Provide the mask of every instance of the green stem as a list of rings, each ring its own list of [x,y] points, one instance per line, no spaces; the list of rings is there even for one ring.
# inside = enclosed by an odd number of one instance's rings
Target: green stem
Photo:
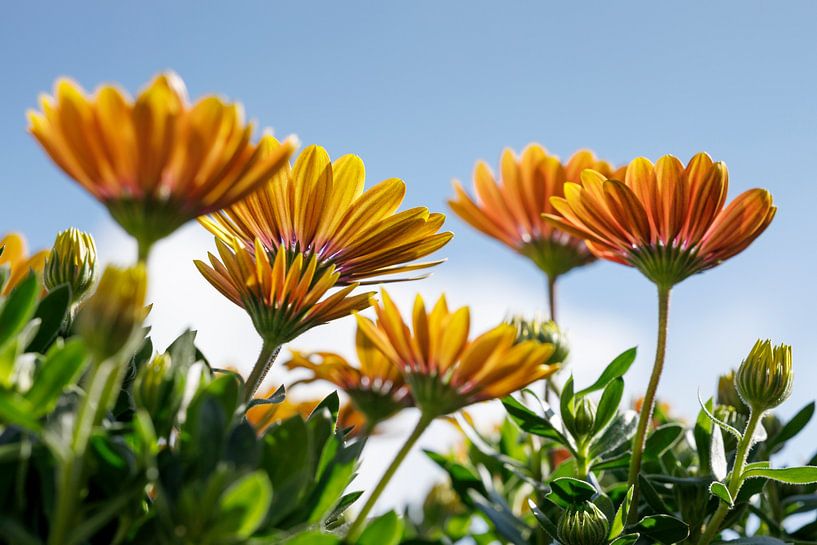
[[[281,348],[281,344],[265,339],[262,346],[261,351],[255,364],[245,384],[245,401],[250,401],[253,397],[266,376],[279,353]]]
[[[372,492],[363,508],[350,528],[347,534],[347,542],[352,543],[359,537],[368,516],[378,499],[412,448],[423,433],[435,418],[422,413],[414,429],[389,466]]]
[[[556,322],[556,285],[557,277],[554,275],[548,275],[547,280],[547,294],[549,315],[549,319],[554,322]]]
[[[733,499],[737,497],[743,482],[743,473],[747,460],[749,452],[753,444],[753,440],[755,433],[763,415],[763,411],[752,411],[742,438],[738,444],[736,452],[735,461],[727,487]],[[721,501],[718,508],[709,521],[698,545],[708,545],[719,531],[724,519],[729,512],[730,508],[727,504]]]
[[[148,261],[149,255],[153,245],[153,242],[141,238],[137,238],[137,254],[138,262],[146,265]]]
[[[670,291],[670,287],[658,286],[658,327],[655,360],[647,390],[644,397],[639,417],[637,431],[633,441],[628,480],[628,486],[634,487],[632,504],[634,508],[630,510],[629,522],[633,523],[638,515],[638,480],[648,428],[651,421],[654,408],[656,393],[663,369],[666,351]]]

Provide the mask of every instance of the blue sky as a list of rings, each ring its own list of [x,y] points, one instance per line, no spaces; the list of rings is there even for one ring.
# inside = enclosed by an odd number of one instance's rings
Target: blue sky
[[[682,414],[693,414],[697,387],[710,388],[718,371],[737,364],[758,336],[793,343],[798,380],[793,399],[781,412],[787,415],[812,398],[817,377],[817,338],[814,334],[815,273],[816,185],[812,166],[817,153],[817,2],[613,2],[575,3],[455,1],[375,2],[97,2],[62,3],[16,2],[5,7],[0,23],[0,59],[6,75],[0,89],[0,179],[4,203],[0,231],[22,230],[36,247],[49,244],[55,232],[72,224],[97,233],[118,256],[117,239],[103,209],[56,170],[26,132],[25,112],[59,75],[69,75],[88,88],[113,80],[134,91],[161,69],[173,68],[186,80],[193,98],[213,91],[244,103],[248,116],[281,135],[296,133],[304,143],[320,143],[334,156],[354,152],[366,161],[369,184],[393,176],[408,182],[407,203],[444,211],[454,177],[469,181],[474,162],[481,157],[495,163],[502,148],[537,141],[564,157],[585,146],[616,163],[673,152],[684,161],[701,149],[730,166],[731,196],[758,185],[771,190],[780,212],[768,231],[747,251],[722,266],[683,283],[674,293],[667,374],[659,396],[670,400]],[[654,295],[652,286],[633,270],[612,264],[598,264],[566,277],[561,290],[566,325],[582,333],[573,343],[602,344],[611,358],[617,350],[638,343],[642,352],[629,380],[635,391],[646,382],[653,348]],[[449,259],[431,282],[410,287],[433,295],[468,280],[475,308],[529,308],[544,300],[541,278],[534,268],[449,215],[455,240],[441,253]],[[219,324],[203,324],[182,316],[166,320],[169,329],[192,325],[213,333]],[[190,261],[175,261],[170,240],[163,266],[190,272]],[[240,359],[255,350],[228,344],[211,348]],[[174,243],[185,248],[201,237],[183,234]],[[807,444],[813,446],[817,426],[811,425]],[[573,361],[578,374],[584,362]]]

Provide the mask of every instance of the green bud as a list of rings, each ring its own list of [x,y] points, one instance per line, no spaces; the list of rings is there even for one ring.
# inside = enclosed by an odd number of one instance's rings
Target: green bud
[[[176,415],[183,399],[185,387],[185,375],[174,368],[169,354],[162,354],[157,356],[141,369],[134,384],[133,392],[136,405],[145,409],[150,414],[157,432],[161,436],[166,436],[173,427]]]
[[[557,526],[557,538],[562,545],[602,545],[606,543],[609,530],[609,521],[594,503],[588,502],[582,504],[568,507],[561,516]]]
[[[744,414],[748,414],[748,408],[738,394],[735,384],[735,372],[732,370],[723,375],[719,376],[717,390],[717,403],[720,405],[730,406]]]
[[[730,405],[716,405],[713,410],[713,415],[721,421],[739,430],[743,430],[746,426],[747,422],[747,415]],[[725,452],[729,452],[736,449],[737,445],[737,439],[732,434],[726,433],[723,436]],[[741,400],[741,405],[744,406]]]
[[[770,340],[762,341],[758,340],[747,357],[738,368],[735,378],[736,388],[742,400],[753,411],[765,411],[776,407],[783,403],[791,394],[793,379],[791,347],[783,344],[773,347]]]
[[[83,303],[77,316],[76,329],[98,361],[102,361],[120,352],[134,338],[137,328],[141,327],[146,315],[145,303],[147,283],[145,268],[141,265],[124,269],[109,265],[104,271],[94,294]]]
[[[567,359],[569,352],[569,346],[566,337],[556,323],[551,320],[543,320],[536,318],[528,320],[520,316],[514,316],[508,322],[517,328],[517,342],[529,340],[534,340],[544,344],[553,344],[554,350],[546,364],[553,364],[564,363]]]
[[[91,235],[80,231],[74,228],[69,229],[58,233],[53,246],[45,261],[43,276],[44,285],[49,291],[61,285],[68,284],[71,290],[73,303],[79,301],[88,291],[93,284],[96,273],[96,249],[94,241]]]
[[[594,402],[588,398],[583,397],[577,400],[574,417],[570,430],[576,440],[580,443],[584,442],[591,435],[595,423],[596,407]]]

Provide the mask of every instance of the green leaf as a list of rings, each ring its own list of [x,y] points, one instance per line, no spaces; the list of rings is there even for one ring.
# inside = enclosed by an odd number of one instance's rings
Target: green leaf
[[[557,538],[557,527],[541,510],[535,503],[533,500],[529,499],[528,502],[529,507],[540,526],[543,530],[551,539],[556,540]]]
[[[40,289],[39,282],[37,276],[31,273],[13,289],[0,309],[0,347],[16,336],[34,316],[37,305],[37,299]]]
[[[35,410],[37,415],[41,415],[52,410],[65,388],[76,381],[87,363],[87,353],[83,342],[78,338],[73,338],[62,346],[53,346],[37,369],[32,386],[25,396]]]
[[[610,545],[631,545],[635,544],[638,540],[641,534],[635,533],[630,534],[626,534],[619,537],[610,542]]]
[[[597,380],[590,386],[576,393],[577,396],[583,396],[589,393],[603,389],[611,382],[616,379],[623,376],[629,369],[635,360],[637,352],[637,347],[633,347],[620,354],[607,366]]]
[[[630,486],[623,500],[616,513],[610,526],[610,531],[607,538],[611,540],[618,537],[623,531],[628,518],[634,491],[634,487]]]
[[[726,485],[719,481],[714,481],[709,485],[709,490],[712,495],[718,498],[723,502],[730,508],[734,507],[734,501]]]
[[[705,404],[706,411],[702,410],[699,411],[693,433],[697,453],[699,460],[699,467],[704,468],[711,468],[710,460],[711,438],[713,424],[706,413],[711,413],[713,406],[713,400],[711,397]]]
[[[662,544],[671,545],[682,541],[688,537],[689,533],[688,525],[682,521],[672,516],[659,514],[645,517],[640,520],[635,529],[643,536],[646,536]]]
[[[784,541],[775,538],[764,536],[755,536],[751,537],[747,537],[726,541],[720,541],[714,542],[714,545],[787,545],[791,545],[792,542]]]
[[[572,429],[574,417],[573,413],[575,404],[574,399],[574,385],[573,376],[571,375],[566,382],[562,390],[560,398],[560,409],[561,417],[567,429]]]
[[[333,535],[323,533],[318,530],[301,533],[282,542],[282,545],[340,545],[342,542],[340,538]]]
[[[403,523],[393,511],[390,511],[385,514],[378,517],[368,524],[366,528],[357,541],[355,545],[397,545],[400,541],[403,530]]]
[[[49,292],[39,303],[33,317],[42,320],[35,336],[24,350],[27,352],[44,353],[51,344],[58,334],[67,315],[69,310],[71,294],[69,286],[65,284],[57,287]]]
[[[817,466],[798,466],[800,467],[778,468],[752,468],[747,470],[743,473],[743,477],[747,479],[752,478],[764,478],[789,484],[809,484],[817,482]]]
[[[562,477],[554,480],[550,483],[551,493],[547,496],[549,500],[558,505],[564,507],[581,503],[590,500],[598,493],[594,486],[585,481],[570,477]]]
[[[684,427],[678,424],[671,423],[659,427],[648,436],[643,453],[645,458],[656,459],[660,457],[666,450],[670,448],[680,439],[684,432]]]
[[[0,390],[0,423],[15,424],[34,432],[40,432],[41,426],[37,419],[33,417],[34,410],[29,401],[15,392]]]
[[[529,433],[539,436],[551,439],[563,445],[567,443],[566,438],[553,424],[543,417],[535,413],[513,397],[508,396],[502,399],[502,403],[508,414],[516,425],[521,429]]]
[[[334,391],[324,398],[313,410],[309,418],[311,419],[314,415],[319,415],[325,408],[330,413],[333,423],[336,423],[340,404],[339,397],[337,391]]]
[[[229,487],[222,496],[220,502],[220,524],[226,520],[232,522],[234,535],[240,538],[247,538],[251,536],[264,520],[272,500],[272,487],[265,473],[261,471],[256,471],[241,478]]]
[[[717,480],[723,480],[726,476],[728,469],[724,444],[722,433],[720,427],[713,427],[710,446],[710,469]]]
[[[627,410],[618,414],[613,421],[601,435],[591,444],[590,451],[591,458],[596,458],[614,450],[631,440],[635,433],[637,426],[638,415],[635,411]]]
[[[597,408],[593,431],[593,435],[600,433],[612,420],[616,415],[624,390],[624,383],[623,379],[619,377],[611,381],[605,388],[600,400]]]
[[[815,402],[813,401],[804,407],[782,427],[778,433],[767,441],[766,447],[769,452],[782,445],[786,442],[794,437],[809,423],[813,416],[815,411]]]

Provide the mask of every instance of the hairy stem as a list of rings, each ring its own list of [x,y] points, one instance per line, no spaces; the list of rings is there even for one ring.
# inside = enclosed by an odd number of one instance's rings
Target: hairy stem
[[[281,344],[264,339],[261,351],[255,364],[245,384],[245,401],[247,402],[252,399],[266,376],[278,355],[281,348]]]
[[[763,415],[763,411],[752,411],[742,438],[739,442],[736,451],[735,461],[727,487],[733,500],[738,495],[743,482],[743,473],[747,460],[749,452],[753,444],[753,440],[755,433]],[[719,531],[724,519],[729,512],[730,508],[727,504],[721,501],[718,508],[707,524],[704,532],[699,542],[699,545],[708,545]]]
[[[658,327],[655,360],[647,390],[644,397],[639,417],[637,431],[633,441],[628,480],[628,486],[634,487],[632,505],[638,506],[638,480],[648,428],[652,418],[657,390],[663,369],[666,351],[670,291],[669,287],[658,286]],[[638,515],[638,508],[634,507],[630,512],[630,523],[634,522]]]
[[[351,543],[355,542],[362,530],[368,516],[380,496],[414,445],[434,419],[426,414],[422,414],[414,429],[389,466],[372,492],[363,508],[350,528],[347,534],[347,541]]]

